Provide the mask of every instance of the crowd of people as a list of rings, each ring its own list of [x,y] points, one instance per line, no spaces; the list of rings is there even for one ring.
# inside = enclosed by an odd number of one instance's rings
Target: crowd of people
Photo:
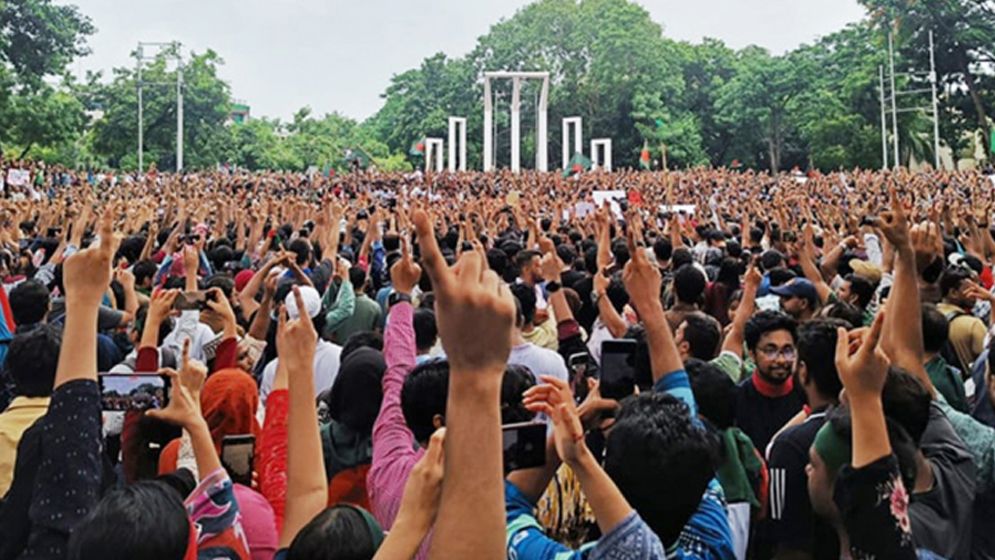
[[[372,171],[330,176],[282,173],[94,173],[8,160],[0,163],[0,497],[0,559],[535,559],[992,559],[995,551],[995,389],[989,346],[995,324],[995,187],[981,171],[862,171],[769,174],[719,169],[651,172],[391,174]],[[164,376],[169,398],[134,406],[113,392],[115,406],[102,406],[103,375]],[[502,444],[513,431],[541,424],[547,437],[544,464],[527,468],[506,456],[529,446]]]

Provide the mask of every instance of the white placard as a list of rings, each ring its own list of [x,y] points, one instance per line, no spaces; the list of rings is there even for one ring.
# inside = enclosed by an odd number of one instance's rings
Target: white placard
[[[623,190],[613,190],[611,191],[593,191],[591,194],[596,206],[601,208],[606,200],[609,204],[612,212],[619,219],[623,218],[623,214],[619,202],[627,201],[627,193]]]
[[[6,183],[10,186],[25,186],[29,184],[30,180],[30,173],[28,170],[16,169],[9,169],[8,171]]]
[[[696,212],[697,207],[694,205],[660,205],[658,210],[662,213],[678,213],[683,211],[686,215],[693,216]]]

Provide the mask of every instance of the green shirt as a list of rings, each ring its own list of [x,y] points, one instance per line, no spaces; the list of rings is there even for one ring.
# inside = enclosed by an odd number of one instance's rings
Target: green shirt
[[[948,404],[959,412],[968,413],[967,401],[963,383],[959,377],[959,371],[949,366],[942,356],[938,355],[925,364],[924,367],[932,383],[943,396]]]
[[[720,355],[709,362],[710,364],[715,366],[728,375],[736,383],[740,382],[743,365],[740,358],[731,352],[723,351]]]

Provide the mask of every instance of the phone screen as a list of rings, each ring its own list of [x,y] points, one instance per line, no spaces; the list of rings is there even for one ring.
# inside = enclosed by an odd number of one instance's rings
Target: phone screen
[[[163,408],[167,405],[170,383],[169,377],[152,372],[128,374],[102,373],[98,375],[98,379],[101,395],[102,410],[107,411],[149,410]]]
[[[619,400],[633,394],[635,386],[636,376],[634,360],[637,344],[635,340],[605,340],[602,344],[600,375],[600,392],[606,398]]]
[[[505,472],[523,469],[539,467],[545,465],[546,459],[546,438],[547,428],[546,424],[529,422],[502,426],[503,456]]]
[[[222,442],[221,461],[233,481],[245,485],[251,485],[252,479],[252,467],[254,455],[255,437],[249,433],[244,435],[225,436]]]
[[[181,311],[188,310],[201,310],[205,308],[206,297],[206,293],[202,291],[196,291],[192,292],[184,292],[178,295],[174,303],[174,308]]]
[[[570,374],[570,378],[571,388],[578,403],[584,400],[587,396],[588,391],[587,378],[594,376],[589,365],[590,361],[589,355],[585,352],[570,355],[568,362],[568,367]]]

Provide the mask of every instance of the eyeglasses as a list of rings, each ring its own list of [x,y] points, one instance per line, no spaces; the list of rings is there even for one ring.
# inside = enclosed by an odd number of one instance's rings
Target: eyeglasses
[[[773,346],[768,346],[759,349],[759,351],[767,360],[775,360],[780,356],[789,361],[793,361],[796,357],[796,349],[790,345],[782,348],[778,348]]]

